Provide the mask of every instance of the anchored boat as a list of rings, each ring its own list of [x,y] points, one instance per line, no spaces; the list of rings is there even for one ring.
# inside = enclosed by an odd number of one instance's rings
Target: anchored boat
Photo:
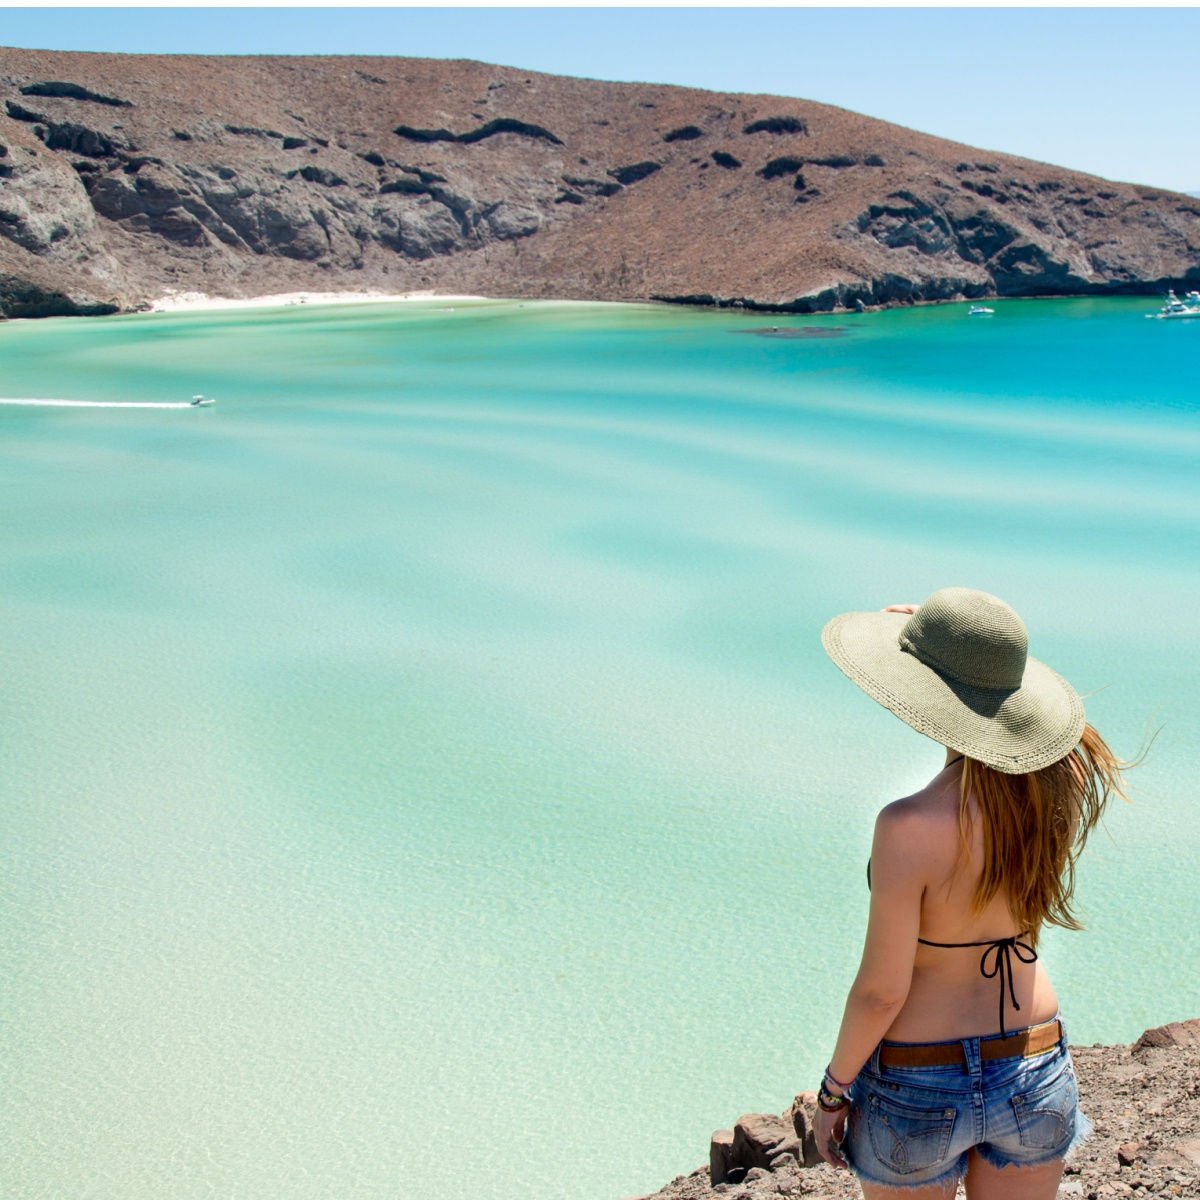
[[[1158,319],[1177,319],[1200,318],[1200,291],[1189,291],[1182,300],[1176,294],[1173,290],[1169,290],[1165,303],[1158,313],[1146,315]]]

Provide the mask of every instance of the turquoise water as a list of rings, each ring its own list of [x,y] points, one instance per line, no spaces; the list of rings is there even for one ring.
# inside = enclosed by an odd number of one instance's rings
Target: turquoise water
[[[254,1197],[618,1198],[650,1190],[705,1161],[708,1134],[749,1110],[779,1111],[818,1076],[832,1045],[866,914],[865,866],[874,811],[937,771],[940,751],[859,694],[820,653],[819,627],[834,612],[916,600],[949,583],[985,588],[1012,602],[1030,626],[1033,650],[1089,694],[1090,717],[1126,755],[1163,731],[1088,855],[1079,888],[1088,934],[1048,936],[1045,954],[1078,1042],[1129,1040],[1150,1024],[1200,1015],[1192,943],[1199,923],[1195,602],[1200,523],[1199,324],[1144,321],[1145,301],[1000,302],[991,320],[967,320],[964,305],[848,317],[786,318],[641,307],[483,302],[263,310],[0,325],[0,395],[116,402],[218,397],[214,409],[0,408],[0,752],[4,797],[0,830],[0,1192],[25,1199]],[[759,336],[767,325],[833,336]]]

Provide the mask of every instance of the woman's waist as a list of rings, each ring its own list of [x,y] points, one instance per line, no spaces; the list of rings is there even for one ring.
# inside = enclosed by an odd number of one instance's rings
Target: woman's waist
[[[1014,972],[1011,981],[985,977],[967,964],[939,963],[915,968],[906,1000],[885,1034],[887,1040],[905,1042],[931,1042],[994,1035],[1045,1022],[1058,1015],[1058,999],[1042,963],[1029,964]]]
[[[1052,1018],[1001,1034],[992,1034],[935,1041],[912,1042],[886,1039],[877,1046],[859,1074],[875,1080],[874,1086],[921,1089],[942,1092],[967,1092],[981,1083],[985,1086],[1003,1085],[1032,1073],[1056,1072],[1055,1063],[1069,1061],[1066,1031],[1060,1016],[1056,1014]]]

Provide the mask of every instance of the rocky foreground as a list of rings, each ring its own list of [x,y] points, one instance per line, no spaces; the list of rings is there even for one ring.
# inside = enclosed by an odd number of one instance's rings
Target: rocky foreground
[[[131,56],[0,49],[0,316],[126,311],[175,290],[234,297],[293,291],[451,291],[510,296],[726,303],[799,312],[967,297],[1162,291],[1200,286],[1200,200],[1156,188],[1109,181],[924,135],[851,112],[798,99],[564,78],[477,63],[394,58]]]
[[[1089,1200],[1136,1196],[1200,1198],[1200,1023],[1198,1019],[1149,1030],[1131,1047],[1071,1047],[1080,1085],[1082,1107],[1095,1124],[1094,1133],[1069,1162],[1058,1195]],[[815,1096],[802,1094],[783,1117],[754,1114],[740,1118],[733,1130],[719,1131],[712,1140],[709,1165],[679,1178],[647,1200],[765,1200],[769,1197],[803,1196],[816,1200],[861,1200],[861,1191],[847,1171],[835,1171],[818,1158],[809,1131]]]

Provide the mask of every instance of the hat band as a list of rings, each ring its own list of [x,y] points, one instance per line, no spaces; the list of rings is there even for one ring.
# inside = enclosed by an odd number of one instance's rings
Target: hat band
[[[1023,674],[1014,682],[997,684],[993,679],[986,679],[964,674],[958,670],[951,668],[920,647],[907,634],[901,633],[897,641],[901,651],[910,654],[919,661],[950,680],[968,686],[991,691],[1010,693],[1019,689],[1023,680]]]

